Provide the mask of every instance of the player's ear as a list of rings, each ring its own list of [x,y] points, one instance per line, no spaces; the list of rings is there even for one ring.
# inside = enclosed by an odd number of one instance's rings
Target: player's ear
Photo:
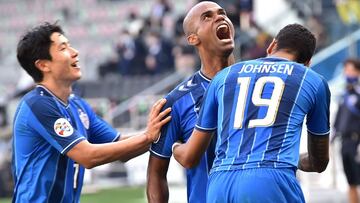
[[[188,44],[194,46],[198,45],[200,42],[200,41],[197,35],[195,34],[190,34],[187,38]]]
[[[267,50],[266,50],[268,55],[272,53],[275,49],[274,49],[276,46],[277,42],[274,38],[273,40],[269,46],[268,46]]]
[[[49,71],[50,70],[49,67],[49,63],[48,65],[49,60],[39,59],[35,61],[35,65],[40,71],[45,72]]]

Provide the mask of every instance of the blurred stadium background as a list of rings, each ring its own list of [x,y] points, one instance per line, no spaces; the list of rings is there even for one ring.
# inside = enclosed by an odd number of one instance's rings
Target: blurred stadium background
[[[163,96],[179,82],[195,71],[199,69],[199,61],[193,48],[187,46],[182,33],[182,20],[187,10],[198,1],[194,0],[15,0],[0,0],[0,158],[0,202],[10,202],[12,183],[10,170],[11,158],[11,141],[13,113],[20,97],[33,87],[33,82],[20,68],[16,59],[16,43],[23,31],[43,21],[53,22],[57,20],[65,29],[66,34],[75,48],[79,50],[83,77],[74,87],[75,91],[89,101],[98,114],[117,128],[123,133],[133,133],[143,129],[148,108],[157,99]],[[332,93],[331,115],[336,111],[338,98],[344,84],[341,73],[342,63],[347,57],[360,57],[360,0],[220,0],[215,1],[225,8],[236,29],[236,41],[235,56],[238,61],[265,56],[266,47],[280,28],[289,23],[301,23],[313,31],[318,39],[317,50],[312,62],[312,68],[326,78],[329,82]],[[146,202],[144,186],[146,179],[146,172],[148,153],[125,163],[112,163],[87,171],[82,202]],[[322,174],[304,173],[299,172],[298,177],[302,185],[307,203],[337,203],[346,202],[346,193],[347,187],[339,153],[339,141],[335,140],[331,149],[331,161],[326,171]],[[175,161],[171,161],[168,177],[170,185],[170,202],[186,202],[186,195],[184,171]],[[301,150],[306,151],[306,136],[303,136]]]

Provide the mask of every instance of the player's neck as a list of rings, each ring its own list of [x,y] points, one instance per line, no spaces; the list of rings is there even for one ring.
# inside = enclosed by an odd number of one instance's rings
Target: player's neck
[[[55,83],[43,81],[38,84],[41,85],[42,85],[63,102],[66,104],[68,103],[68,98],[70,95],[72,91],[72,86],[70,85],[65,85],[64,83],[58,84],[59,83]]]
[[[207,77],[211,79],[220,71],[225,68],[233,64],[235,60],[233,55],[228,56],[230,57],[225,57],[217,58],[219,57],[207,58],[201,58],[201,72]]]
[[[287,59],[291,61],[294,61],[295,60],[295,56],[294,55],[289,53],[285,51],[280,51],[282,50],[278,51],[277,51],[268,55],[270,57],[275,57]]]

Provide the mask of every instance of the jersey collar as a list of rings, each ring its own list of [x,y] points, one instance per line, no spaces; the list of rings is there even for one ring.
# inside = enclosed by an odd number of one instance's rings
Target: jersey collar
[[[281,57],[272,56],[268,56],[268,57],[261,58],[261,60],[268,60],[276,62],[277,61],[291,61],[289,59]]]
[[[207,77],[199,70],[198,72],[201,77],[205,80],[209,82],[211,81],[211,79]]]
[[[37,87],[35,88],[39,88],[45,91],[48,95],[53,97],[54,98],[61,104],[66,107],[68,107],[69,104],[67,104],[64,102],[50,91],[50,90],[45,87],[45,86],[39,84],[35,86]]]

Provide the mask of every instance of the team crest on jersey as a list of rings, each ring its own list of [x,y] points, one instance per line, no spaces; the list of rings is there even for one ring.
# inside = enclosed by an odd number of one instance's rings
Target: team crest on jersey
[[[62,137],[67,137],[73,134],[74,131],[73,128],[69,122],[69,121],[64,118],[60,118],[56,120],[54,124],[54,129],[57,135],[61,136]]]
[[[78,109],[79,117],[82,123],[86,129],[89,129],[89,124],[90,126],[89,122],[89,118],[87,114],[80,109]]]

